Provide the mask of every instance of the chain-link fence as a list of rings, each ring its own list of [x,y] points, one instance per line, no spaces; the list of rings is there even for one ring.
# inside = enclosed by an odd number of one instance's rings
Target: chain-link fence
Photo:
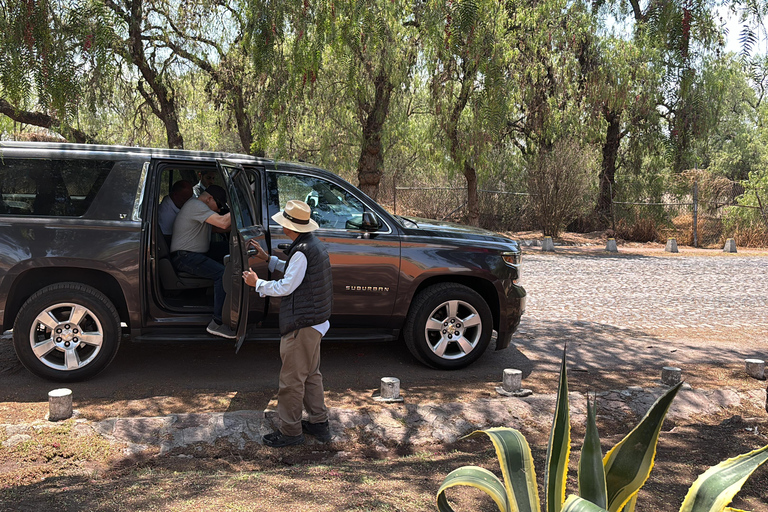
[[[754,212],[760,208],[736,204],[736,199],[744,190],[734,186],[726,193],[720,193],[715,197],[709,193],[699,194],[699,183],[694,183],[690,190],[667,194],[670,199],[665,202],[613,202],[610,223],[616,237],[627,241],[664,243],[667,238],[675,238],[679,245],[699,247],[721,247],[727,238],[735,238],[739,246],[768,246],[768,218],[755,217],[759,220],[749,229],[728,221],[730,214],[737,210]],[[394,214],[406,216],[421,217],[465,223],[467,219],[467,187],[435,186],[399,186],[392,181],[381,183],[377,200]],[[478,192],[480,219],[480,226],[497,232],[538,230],[533,213],[533,206],[530,194],[480,188]]]
[[[466,222],[467,214],[467,187],[392,187],[388,190],[379,190],[379,202],[388,207],[391,212],[398,215],[420,217],[457,222]],[[520,231],[534,229],[530,214],[529,194],[525,193],[478,189],[478,198],[481,227],[498,231]]]
[[[768,236],[768,228],[758,225],[748,231],[736,225],[730,225],[727,221],[729,211],[741,209],[748,210],[759,210],[755,207],[735,204],[682,202],[658,203],[644,203],[614,202],[612,226],[618,238],[640,242],[651,241],[663,242],[668,238],[675,238],[679,245],[708,248],[722,247],[726,239],[735,238],[738,245],[751,246],[764,246]]]

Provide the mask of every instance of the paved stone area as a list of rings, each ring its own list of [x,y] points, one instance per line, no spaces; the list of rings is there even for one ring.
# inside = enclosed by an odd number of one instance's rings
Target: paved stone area
[[[523,259],[523,284],[529,292],[528,308],[522,324],[529,326],[544,322],[569,320],[575,324],[588,322],[625,328],[651,330],[675,328],[718,329],[739,329],[745,326],[768,329],[768,258],[736,256],[635,256],[631,255],[594,257],[525,253]]]
[[[742,361],[747,358],[768,358],[768,258],[736,255],[688,256],[680,255],[644,256],[638,255],[594,256],[535,253],[523,255],[523,285],[528,292],[528,307],[512,343],[530,359],[554,369],[559,363],[564,342],[568,341],[569,363],[584,370],[612,370],[674,366]]]

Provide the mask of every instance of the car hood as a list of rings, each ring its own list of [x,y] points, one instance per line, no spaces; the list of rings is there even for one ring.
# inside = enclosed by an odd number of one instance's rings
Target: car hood
[[[506,236],[485,229],[449,222],[423,218],[408,217],[408,219],[414,221],[418,227],[406,227],[405,232],[410,235],[420,235],[458,239],[463,239],[483,242],[510,244],[517,245],[516,241]]]

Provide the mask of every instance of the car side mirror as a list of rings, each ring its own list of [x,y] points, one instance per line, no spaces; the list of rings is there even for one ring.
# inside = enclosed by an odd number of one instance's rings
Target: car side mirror
[[[361,228],[366,231],[374,231],[380,228],[381,225],[378,219],[374,213],[370,211],[364,211],[362,215],[362,219]]]

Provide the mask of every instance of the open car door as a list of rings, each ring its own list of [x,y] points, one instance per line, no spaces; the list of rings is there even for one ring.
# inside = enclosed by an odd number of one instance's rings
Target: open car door
[[[249,304],[249,290],[242,278],[242,271],[248,267],[248,242],[255,239],[262,247],[266,247],[265,231],[258,220],[258,210],[255,197],[241,165],[223,160],[217,160],[217,164],[226,184],[231,216],[230,247],[230,254],[224,277],[224,287],[227,292],[225,307],[229,312],[229,325],[237,333],[236,352],[240,349],[246,335],[249,318],[249,308],[254,309],[254,313],[264,313],[266,306],[266,300],[255,297],[256,304]],[[254,269],[262,275],[266,275],[266,265],[264,269]]]

